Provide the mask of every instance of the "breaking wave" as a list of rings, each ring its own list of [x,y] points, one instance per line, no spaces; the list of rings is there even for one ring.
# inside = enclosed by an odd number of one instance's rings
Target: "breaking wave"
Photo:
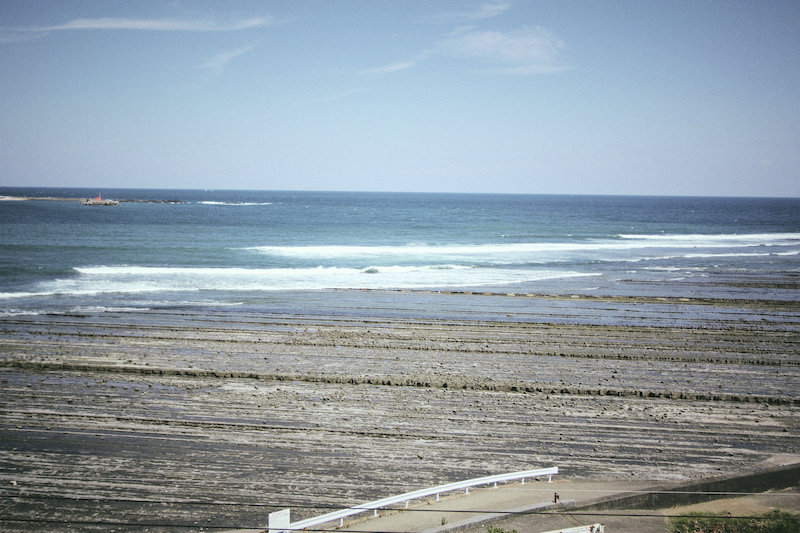
[[[482,244],[457,244],[353,245],[263,246],[249,247],[245,249],[270,257],[310,261],[331,262],[379,261],[398,264],[409,263],[421,264],[447,262],[470,265],[488,265],[529,264],[568,261],[579,259],[592,260],[637,261],[651,258],[653,253],[647,254],[647,250],[674,250],[667,257],[681,258],[713,256],[715,250],[726,248],[726,255],[780,253],[784,255],[796,254],[796,251],[785,251],[785,247],[800,246],[800,233],[778,233],[777,234],[729,235],[619,235],[618,239],[579,240],[566,242],[494,243]],[[751,249],[755,247],[763,248],[756,252]],[[775,247],[781,247],[781,252],[776,252]]]
[[[326,267],[302,268],[267,268],[259,269],[237,268],[176,267],[114,266],[76,267],[77,277],[42,282],[35,293],[0,293],[0,298],[10,298],[18,296],[85,295],[108,293],[134,293],[192,291],[263,291],[341,289],[388,289],[501,285],[550,279],[597,275],[590,273],[557,270],[485,268],[454,265],[437,265],[415,266],[390,265],[361,268]]]

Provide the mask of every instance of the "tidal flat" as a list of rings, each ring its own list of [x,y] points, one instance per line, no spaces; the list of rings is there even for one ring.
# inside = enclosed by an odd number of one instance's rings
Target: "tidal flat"
[[[414,489],[496,473],[558,465],[564,477],[583,479],[681,481],[757,471],[776,457],[800,454],[800,303],[794,300],[560,296],[445,292],[333,291],[324,297],[349,299],[346,314],[315,307],[302,311],[273,308],[89,309],[59,314],[0,317],[0,512],[3,531],[96,531],[139,529],[166,531],[265,526],[267,513],[290,506],[295,520]]]

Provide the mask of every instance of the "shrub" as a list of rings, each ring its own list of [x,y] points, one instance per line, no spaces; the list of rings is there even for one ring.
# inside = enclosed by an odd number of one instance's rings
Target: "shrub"
[[[685,517],[674,518],[670,520],[670,533],[800,533],[800,515],[776,510],[757,517],[737,518],[725,513],[692,513]]]
[[[508,531],[502,528],[489,525],[487,527],[487,533],[518,533],[517,530]]]

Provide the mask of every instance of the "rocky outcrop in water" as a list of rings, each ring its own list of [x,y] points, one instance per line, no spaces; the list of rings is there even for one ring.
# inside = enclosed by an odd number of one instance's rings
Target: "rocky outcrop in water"
[[[96,206],[115,206],[119,204],[119,202],[115,200],[101,199],[84,199],[82,202],[83,205]]]

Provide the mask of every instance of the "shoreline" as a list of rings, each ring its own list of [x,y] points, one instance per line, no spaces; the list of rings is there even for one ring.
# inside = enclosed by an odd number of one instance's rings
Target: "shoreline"
[[[302,518],[428,485],[556,464],[565,478],[637,483],[686,481],[758,471],[769,457],[800,454],[800,367],[797,332],[800,303],[783,302],[776,307],[742,300],[733,314],[724,301],[695,302],[698,320],[653,327],[650,317],[665,313],[683,316],[688,303],[676,298],[661,300],[647,313],[639,300],[614,300],[614,309],[627,324],[605,325],[607,311],[580,306],[587,299],[558,296],[558,324],[542,313],[543,298],[489,297],[493,309],[508,309],[494,319],[417,317],[361,314],[351,300],[346,314],[331,309],[289,313],[267,308],[151,310],[0,317],[0,484],[6,497],[0,505],[2,515],[34,520],[9,531],[47,531],[49,519],[140,522],[223,526],[265,526],[267,513],[290,506]],[[399,309],[415,294],[354,292],[366,308],[380,297],[383,306]],[[459,306],[461,295],[437,294],[444,304]]]
[[[748,298],[732,297],[728,298],[716,297],[657,296],[631,295],[589,294],[582,292],[567,294],[536,292],[515,292],[486,290],[482,291],[450,289],[400,289],[342,288],[337,290],[344,292],[379,293],[440,294],[444,295],[479,296],[566,301],[584,300],[600,302],[636,304],[680,304],[700,306],[735,307],[744,305],[750,307],[764,307],[775,308],[784,307],[795,310],[799,307],[797,301],[790,295],[780,298]],[[800,290],[800,283],[788,282],[773,283],[744,283],[736,284],[726,283],[725,286],[795,291]]]

